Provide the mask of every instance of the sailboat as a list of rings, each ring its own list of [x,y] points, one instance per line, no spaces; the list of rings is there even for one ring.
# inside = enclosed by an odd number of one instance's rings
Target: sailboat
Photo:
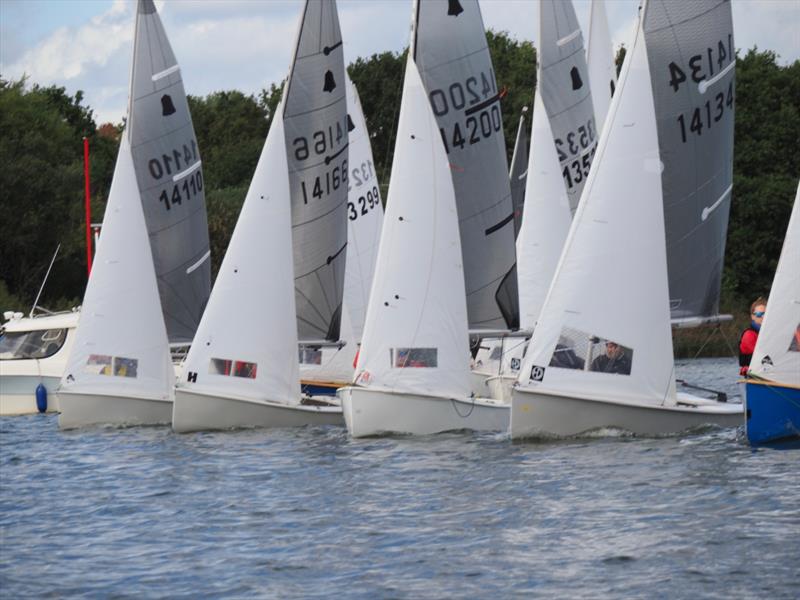
[[[472,397],[470,385],[467,314],[457,208],[448,159],[427,94],[413,58],[408,57],[387,207],[354,385],[338,390],[349,434],[358,437],[393,433],[426,434],[459,429],[502,430],[508,426],[508,404]]]
[[[273,119],[264,147],[195,340],[188,352],[181,379],[176,387],[172,426],[176,432],[217,429],[315,424],[341,424],[341,408],[328,406],[305,406],[301,404],[292,264],[288,258],[291,254],[290,194],[283,124],[280,110]]]
[[[800,255],[800,189],[799,185],[765,314],[745,383],[746,434],[751,445],[800,436],[800,271],[797,260]]]
[[[60,409],[59,426],[66,428],[96,423],[131,424],[167,424],[171,419],[174,376],[169,343],[184,344],[190,342],[208,296],[210,274],[209,251],[201,162],[179,68],[152,0],[139,0],[137,5],[128,117],[121,143],[103,223],[103,231],[85,295],[72,352],[57,391]]]
[[[543,0],[540,4],[538,82],[534,97],[531,148],[525,190],[525,207],[516,244],[520,316],[520,332],[529,337],[535,326],[564,244],[579,197],[588,176],[598,139],[581,33],[572,3],[568,1]],[[475,374],[485,378],[485,386],[493,398],[510,398],[512,384],[517,378],[527,341],[518,337],[507,337],[497,340],[483,340],[476,358]]]
[[[135,425],[168,423],[171,417],[174,375],[147,231],[130,146],[130,133],[126,130],[123,134],[103,222],[103,229],[84,298],[74,344],[57,392],[60,410],[58,426],[64,429],[92,424],[107,423]]]
[[[170,343],[174,346],[185,346],[192,341],[210,293],[210,254],[202,164],[179,67],[154,4],[152,0],[139,0],[136,20],[130,98],[127,126],[136,177],[149,235],[162,309]]]
[[[320,260],[330,236],[319,237],[322,246],[312,246],[304,222],[293,222],[293,217],[310,214],[305,205],[295,210],[298,199],[293,192],[312,191],[308,202],[328,207],[345,220],[337,197],[314,197],[314,187],[321,179],[337,177],[337,189],[347,190],[347,122],[337,112],[344,109],[344,69],[335,1],[322,2],[307,2],[302,17],[292,72],[272,124],[227,251],[176,390],[172,426],[178,432],[231,428],[342,424],[341,407],[325,403],[303,404],[300,389],[296,293],[320,291],[296,272],[298,262],[289,259],[301,233],[311,256],[303,260]],[[304,322],[307,331],[317,326],[338,337],[340,307],[327,314],[337,324]],[[320,128],[325,137],[319,148],[307,147],[307,140],[316,136],[308,126]],[[334,258],[320,266],[318,283],[333,275],[327,268]],[[339,80],[342,92],[332,96]],[[308,308],[312,295],[303,295]],[[335,151],[334,162],[325,151]],[[291,181],[299,182],[299,188],[292,189]],[[337,162],[344,153],[343,169]]]
[[[587,63],[596,123],[598,135],[602,130],[606,116],[616,85],[616,69],[611,38],[608,23],[605,5],[605,0],[592,0],[591,4],[587,46]]]
[[[335,390],[352,382],[355,365],[355,360],[362,335],[369,292],[371,287],[383,219],[383,207],[375,164],[373,160],[369,134],[357,90],[349,77],[345,74],[348,113],[349,147],[348,201],[347,205],[348,235],[343,305],[340,332],[340,338],[345,344],[319,347],[303,346],[300,350],[300,366],[301,388],[304,393],[311,395],[335,395]]]
[[[707,423],[733,427],[742,421],[742,406],[720,403],[676,392],[671,334],[662,181],[662,170],[667,169],[659,143],[653,87],[671,90],[661,74],[668,70],[666,62],[655,67],[649,56],[651,39],[684,41],[682,52],[694,44],[705,48],[710,37],[731,26],[730,5],[727,1],[669,2],[650,0],[642,8],[636,36],[613,99],[591,171],[523,364],[512,398],[511,438],[545,435],[573,435],[610,426],[645,435],[674,433]],[[705,80],[699,85],[714,96],[718,93],[716,81]],[[691,54],[675,51],[674,61]],[[686,81],[683,86],[697,89],[699,84]],[[703,30],[703,37],[686,34]]]

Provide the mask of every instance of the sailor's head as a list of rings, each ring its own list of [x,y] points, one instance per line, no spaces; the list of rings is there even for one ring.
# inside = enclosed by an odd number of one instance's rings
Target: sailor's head
[[[606,341],[606,353],[609,358],[616,358],[622,354],[622,349],[616,342],[610,341]]]

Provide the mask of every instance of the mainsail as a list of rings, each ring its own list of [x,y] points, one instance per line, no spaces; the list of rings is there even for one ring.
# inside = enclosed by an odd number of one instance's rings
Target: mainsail
[[[347,238],[348,148],[348,127],[342,42],[335,0],[323,0],[306,3],[300,25],[293,63],[285,92],[285,105],[283,113],[291,195],[294,261],[298,335],[300,341],[337,340],[339,336],[344,282]]]
[[[538,83],[545,108],[549,118],[562,175],[567,191],[571,210],[574,215],[597,147],[599,132],[595,122],[582,34],[571,2],[559,0],[542,0],[540,4],[539,60]]]
[[[673,321],[715,319],[719,309],[720,288],[732,186],[734,125],[735,59],[731,7],[729,0],[702,0],[678,3],[656,0],[645,3],[643,25],[648,54],[656,112],[662,173],[671,313]]]
[[[508,178],[508,168],[499,99],[503,96],[497,86],[477,0],[452,0],[445,2],[417,0],[415,4],[411,53],[421,75],[449,160],[458,209],[469,323],[471,329],[502,329],[519,327],[515,249],[514,217]]]
[[[528,138],[526,130],[525,115],[527,109],[527,105],[520,116],[518,128],[511,165],[509,173],[509,178],[514,215],[515,237],[518,237],[522,220],[524,208],[526,180],[527,180],[529,156],[528,155]]]
[[[192,341],[210,292],[210,255],[203,176],[199,151],[179,68],[152,0],[138,0],[130,101],[126,131],[131,147],[134,166],[149,236],[164,318],[170,342],[187,344]]]

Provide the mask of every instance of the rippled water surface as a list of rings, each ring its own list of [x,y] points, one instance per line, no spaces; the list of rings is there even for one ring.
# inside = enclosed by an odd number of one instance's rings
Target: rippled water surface
[[[168,428],[91,429],[59,433],[55,416],[0,418],[0,597],[194,598],[201,597],[495,598],[508,597],[610,597],[797,598],[800,555],[800,447],[750,449],[738,430],[708,430],[674,438],[642,439],[623,437],[512,444],[502,435],[450,434],[420,438],[349,440],[344,429],[330,428],[174,435]],[[736,394],[734,361],[714,359],[679,363],[677,376]]]

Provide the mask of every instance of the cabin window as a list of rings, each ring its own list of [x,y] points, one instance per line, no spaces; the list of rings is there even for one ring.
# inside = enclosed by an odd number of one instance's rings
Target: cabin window
[[[494,346],[490,354],[490,360],[499,361],[502,357],[503,350],[501,346]]]
[[[0,336],[0,360],[43,359],[56,354],[63,346],[66,339],[66,329],[50,329],[22,332],[6,332]]]
[[[257,375],[257,363],[242,361],[217,358],[211,358],[209,368],[209,374],[238,377],[250,379],[255,379]]]
[[[322,350],[318,348],[304,347],[299,347],[299,361],[301,364],[318,365],[322,365]]]
[[[548,366],[560,368],[588,371],[620,375],[630,375],[633,358],[633,349],[623,345],[617,341],[604,338],[574,329],[565,327],[562,331]]]
[[[436,368],[438,364],[437,348],[396,348],[390,350],[390,359],[392,367],[397,368]]]

